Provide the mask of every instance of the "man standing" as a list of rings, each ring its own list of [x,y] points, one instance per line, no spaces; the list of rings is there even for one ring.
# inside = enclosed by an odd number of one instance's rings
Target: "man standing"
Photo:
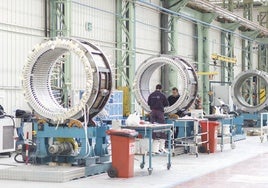
[[[165,123],[164,114],[164,107],[168,106],[169,105],[168,101],[165,96],[161,91],[162,90],[162,86],[159,84],[157,85],[156,86],[156,90],[152,93],[150,95],[148,99],[148,104],[150,107],[151,111],[150,122],[153,123]]]
[[[170,106],[174,105],[180,97],[180,95],[177,88],[175,87],[173,87],[172,90],[172,96],[171,94],[168,98],[168,101]],[[180,109],[176,112],[173,112],[176,114],[180,117],[184,117],[186,115],[191,115],[184,110],[186,109]]]
[[[168,98],[168,101],[170,105],[171,106],[176,103],[180,96],[177,88],[175,87],[173,87],[172,90],[172,96],[171,94]],[[179,129],[178,127],[175,127],[174,134],[175,138],[177,138],[178,133]],[[182,116],[182,112],[179,110],[178,112],[177,110],[175,114],[179,116],[179,117]]]
[[[171,106],[176,103],[176,102],[179,98],[180,96],[177,88],[175,87],[173,87],[172,90],[172,96],[171,94],[168,98],[169,105]]]

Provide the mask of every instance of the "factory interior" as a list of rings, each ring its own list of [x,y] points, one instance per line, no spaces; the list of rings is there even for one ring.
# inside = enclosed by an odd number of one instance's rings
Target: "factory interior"
[[[268,188],[268,98],[266,94],[268,90],[268,0],[23,0],[0,0],[0,180],[0,185],[12,188],[44,188],[57,186],[67,188],[118,188],[122,187],[133,188],[143,187],[164,188]]]

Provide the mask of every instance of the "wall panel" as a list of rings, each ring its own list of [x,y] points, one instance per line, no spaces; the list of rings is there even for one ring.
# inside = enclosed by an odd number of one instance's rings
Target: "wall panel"
[[[27,55],[34,45],[39,42],[43,40],[44,16],[43,17],[44,11],[44,1],[40,0],[27,0],[23,1],[17,0],[2,0],[0,3],[0,50],[0,68],[1,72],[0,77],[0,103],[5,109],[7,113],[12,114],[15,109],[20,108],[29,108],[25,102],[21,88],[21,74],[24,62],[26,61]]]

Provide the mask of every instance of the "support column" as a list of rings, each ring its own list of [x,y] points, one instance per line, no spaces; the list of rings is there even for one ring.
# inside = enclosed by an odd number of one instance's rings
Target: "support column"
[[[161,37],[161,54],[168,54],[169,50],[169,34],[170,30],[169,25],[169,14],[162,12],[160,16]],[[170,87],[169,77],[170,78],[168,75],[170,70],[170,66],[166,65],[161,68],[161,83],[163,88],[163,92],[167,95]],[[169,4],[168,0],[163,0],[162,3],[162,7],[164,8],[168,8]]]
[[[262,70],[266,72],[268,72],[268,45],[266,44],[259,44],[258,47],[258,70]]]
[[[234,6],[234,0],[223,0],[223,8],[230,10],[229,11],[233,12]]]
[[[178,48],[179,42],[178,35],[179,29],[178,22],[178,18],[166,13],[162,13],[161,16],[161,20],[160,24],[162,29],[161,32],[161,54],[179,55],[178,54]],[[163,90],[166,95],[170,94],[171,89],[174,87],[179,87],[177,72],[173,67],[167,65],[162,68],[161,81],[161,82],[163,86]],[[189,0],[163,0],[162,2],[162,6],[176,12],[180,12],[180,10],[184,7],[185,7]]]
[[[167,54],[174,55],[178,55],[179,53],[178,47],[179,43],[178,32],[179,32],[178,19],[173,17],[170,17],[169,22],[169,31],[168,41],[169,49],[167,53]],[[167,91],[166,93],[170,94],[169,92],[171,91],[173,87],[175,87],[179,88],[178,78],[178,74],[177,70],[173,67],[172,66],[168,66],[167,65],[168,69],[165,75],[167,75],[168,79],[168,84],[166,88],[164,88],[168,90]]]
[[[254,4],[253,0],[243,0],[243,6],[244,4],[243,11],[243,17],[251,21],[253,20],[253,2]]]
[[[116,29],[117,27],[116,36],[116,46],[117,50],[116,57],[116,87],[119,88],[121,87],[128,88],[128,94],[124,96],[124,115],[127,115],[135,110],[135,102],[134,95],[132,91],[133,82],[135,73],[135,59],[136,61],[135,54],[135,1],[120,0],[116,0]]]
[[[242,57],[241,55],[242,61],[242,71],[249,70],[253,69],[252,68],[253,56],[253,50],[252,41],[247,39],[242,39]],[[242,94],[245,98],[246,99],[247,98],[249,104],[253,105],[253,94],[252,89],[253,83],[253,79],[251,79],[247,84],[243,84],[242,90]],[[253,0],[243,0],[244,9],[243,10],[243,17],[251,21],[253,20]],[[251,34],[247,31],[246,30],[243,34],[247,35],[247,36]]]
[[[59,37],[70,37],[71,35],[71,1],[69,0],[50,0],[49,4],[50,8],[50,35],[48,35],[52,38]],[[71,93],[68,92],[71,90],[71,68],[70,57],[65,57],[61,59],[62,63],[63,61],[63,67],[60,67],[61,73],[57,73],[63,75],[58,75],[60,78],[59,83],[55,83],[58,85],[61,84],[62,89],[57,89],[57,93],[58,91],[61,96],[62,100],[62,106],[67,107],[70,105],[69,102],[69,98],[71,94]]]
[[[71,4],[70,0],[50,0],[50,37],[64,36],[69,37],[71,33]]]
[[[246,39],[242,39],[242,71],[249,70],[253,69],[252,68],[253,54],[253,50],[252,41]]]
[[[268,72],[268,44],[259,44],[258,47],[258,69],[261,70]],[[261,8],[258,16],[259,24],[264,27],[268,28],[268,6],[265,6]]]
[[[252,69],[252,61],[253,55],[252,51],[253,49],[252,45],[252,41],[246,39],[242,39],[242,71],[248,70]],[[243,17],[251,21],[253,20],[253,0],[243,0],[244,9],[243,10]]]
[[[248,70],[252,70],[253,54],[253,47],[252,43],[254,43],[250,40],[244,39],[242,39],[242,71]],[[253,95],[255,90],[258,90],[258,88],[254,87],[256,88],[252,89],[254,85],[253,82],[253,77],[247,84],[243,84],[242,91],[244,97],[247,98],[249,104],[253,105],[253,101],[255,100]],[[243,35],[248,37],[255,40],[259,33],[258,31],[246,31],[241,33],[243,34]]]
[[[232,33],[221,31],[221,55],[223,55],[232,58],[234,57],[234,37]],[[226,62],[222,62],[221,65],[221,82],[230,82],[234,79],[234,75],[233,64],[231,63]],[[224,8],[232,12],[233,12],[234,8],[234,1],[232,0],[223,0],[223,8]],[[226,23],[226,21],[223,22],[222,27],[229,30],[233,32],[239,27],[239,25],[235,23]]]
[[[206,51],[208,47],[207,44],[208,33],[208,29],[198,23],[196,27],[198,28],[196,29],[198,37],[197,42],[197,50],[198,54],[197,55],[198,67],[198,71],[201,72],[209,72],[209,66],[207,60],[207,55],[208,55]],[[199,84],[199,89],[197,90],[201,91],[199,94],[199,95],[202,100],[202,104],[204,112],[208,114],[209,112],[209,94],[208,96],[209,88],[209,83],[208,76],[204,75],[200,75]]]
[[[203,27],[203,60],[203,72],[210,72],[209,65],[210,59],[209,42],[209,32],[208,34],[209,28],[207,27]],[[203,81],[203,85],[205,89],[203,92],[203,96],[205,93],[205,95],[203,103],[205,108],[205,112],[207,112],[209,111],[208,107],[209,103],[208,97],[209,87],[209,78],[208,76],[204,76]]]
[[[209,72],[210,53],[209,50],[209,27],[207,26],[202,25],[199,23],[197,23],[196,27],[198,39],[197,40],[197,51],[198,71],[201,72]],[[200,75],[199,86],[199,92],[200,90],[199,96],[201,97],[202,101],[203,109],[205,113],[209,114],[210,109],[209,94],[209,77],[206,75]],[[202,21],[207,22],[205,23],[210,23],[214,20],[216,15],[211,13],[204,13],[206,14],[202,14]]]
[[[222,31],[221,34],[221,55],[226,56],[232,58],[234,58],[234,38],[233,34],[228,32]],[[234,65],[233,63],[223,62],[221,64],[221,82],[229,82],[233,81],[234,77],[234,71],[233,69]],[[223,22],[222,27],[229,30],[233,32],[239,27],[239,25],[235,23],[224,23]]]
[[[268,44],[259,44],[258,47],[258,69],[263,71],[268,72]],[[266,6],[264,6],[260,8],[258,17],[259,23],[262,26],[266,28],[268,28],[268,8],[267,3],[266,1]],[[267,96],[267,86],[263,83],[262,82],[258,82],[258,89],[260,94],[258,100],[259,103],[263,103],[265,100]],[[263,43],[263,40],[262,41]]]

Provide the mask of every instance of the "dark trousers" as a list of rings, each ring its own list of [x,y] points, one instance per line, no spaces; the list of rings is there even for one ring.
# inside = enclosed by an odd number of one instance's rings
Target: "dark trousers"
[[[152,110],[150,116],[150,122],[153,123],[158,123],[163,124],[165,123],[164,112],[157,110]],[[157,133],[153,133],[153,139],[166,139],[167,137],[167,135],[163,132],[155,132]]]
[[[164,114],[164,112],[157,110],[152,110],[150,116],[150,122],[153,123],[158,123],[162,124],[165,123]]]

